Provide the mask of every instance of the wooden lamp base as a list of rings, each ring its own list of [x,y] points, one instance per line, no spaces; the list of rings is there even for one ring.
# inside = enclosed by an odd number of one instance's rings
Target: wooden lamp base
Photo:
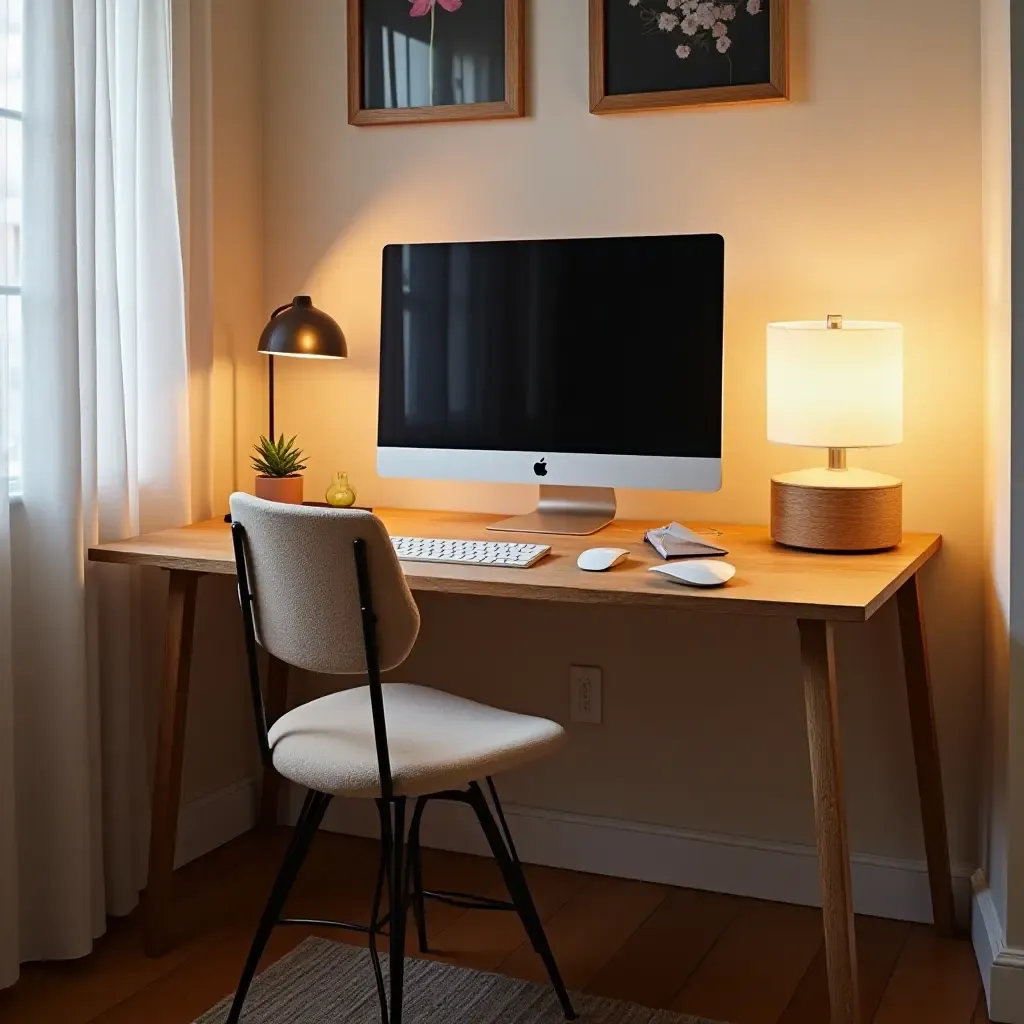
[[[897,478],[860,469],[832,470],[823,467],[778,475],[771,480],[771,536],[774,541],[785,546],[825,552],[864,552],[884,550],[898,545],[902,538],[902,482]]]

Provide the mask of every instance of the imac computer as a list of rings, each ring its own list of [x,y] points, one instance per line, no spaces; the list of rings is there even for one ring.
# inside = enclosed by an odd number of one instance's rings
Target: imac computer
[[[496,524],[494,528],[521,532],[587,535],[615,518],[615,487],[703,491],[720,489],[722,440],[724,241],[718,234],[527,241],[464,242],[391,245],[384,249],[377,468],[382,476],[541,484],[537,511]]]

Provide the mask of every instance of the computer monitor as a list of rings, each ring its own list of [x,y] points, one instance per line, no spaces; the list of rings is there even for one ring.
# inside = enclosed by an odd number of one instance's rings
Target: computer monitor
[[[539,511],[498,526],[525,532],[590,533],[614,518],[614,487],[709,491],[721,487],[724,243],[720,235],[665,236],[390,245],[384,249],[377,468],[382,476],[542,484]]]

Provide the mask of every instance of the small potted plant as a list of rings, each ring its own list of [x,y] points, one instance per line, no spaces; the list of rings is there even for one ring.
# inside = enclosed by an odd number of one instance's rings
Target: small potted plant
[[[255,485],[256,496],[268,500],[285,503],[303,504],[303,478],[300,474],[306,468],[303,451],[295,447],[295,437],[288,441],[282,435],[277,442],[261,435],[260,444],[253,446],[256,453],[252,458],[252,465],[257,474]]]

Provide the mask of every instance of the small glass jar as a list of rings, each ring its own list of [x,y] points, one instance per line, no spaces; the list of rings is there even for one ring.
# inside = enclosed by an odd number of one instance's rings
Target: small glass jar
[[[349,481],[348,473],[339,471],[335,475],[326,492],[325,499],[330,506],[341,508],[351,508],[356,502],[356,493]]]

